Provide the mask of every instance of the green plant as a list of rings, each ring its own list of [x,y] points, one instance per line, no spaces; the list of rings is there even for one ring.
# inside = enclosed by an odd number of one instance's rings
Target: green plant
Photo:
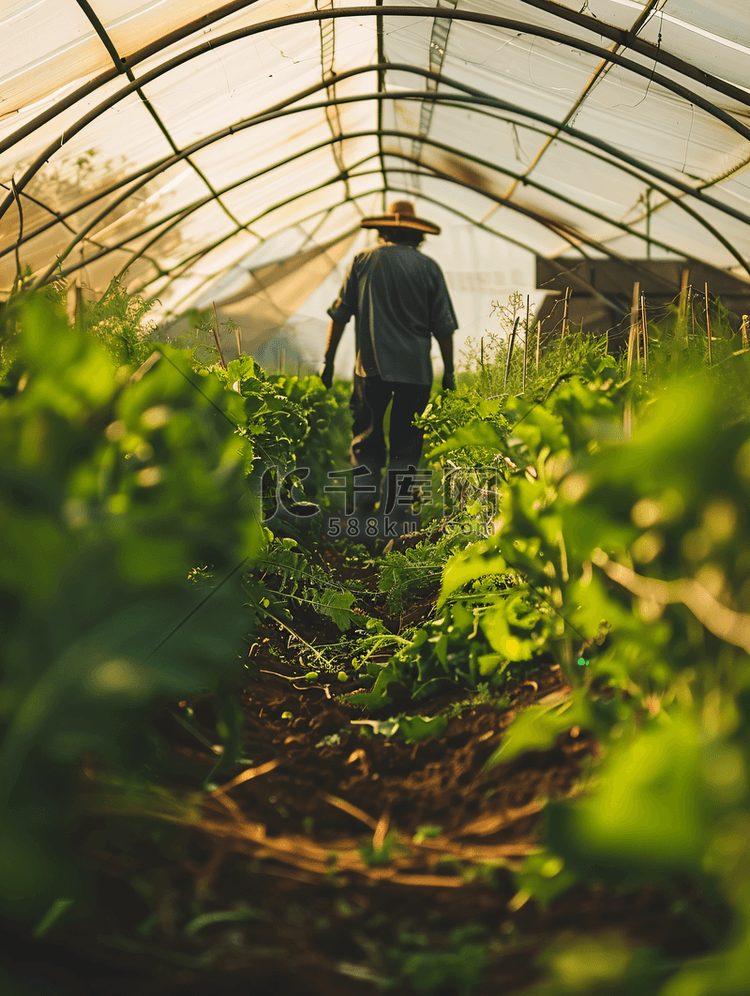
[[[119,280],[113,279],[102,297],[92,302],[81,296],[79,313],[76,319],[81,329],[102,343],[118,364],[144,363],[153,350],[153,341],[157,331],[156,324],[147,317],[151,306],[138,297],[128,294]]]
[[[384,988],[406,983],[413,992],[435,996],[451,994],[458,996],[472,996],[482,985],[489,960],[485,938],[487,930],[476,924],[454,930],[441,950],[430,949],[428,939],[420,935],[402,935],[401,945],[389,951],[387,957],[397,975]]]
[[[726,394],[717,371],[685,376],[642,395],[631,442],[617,434],[619,385],[572,379],[541,407],[515,423],[509,443],[520,472],[509,479],[497,535],[458,554],[446,567],[442,600],[475,578],[510,570],[538,610],[549,605],[555,621],[539,645],[554,650],[576,688],[569,700],[532,707],[519,715],[492,761],[507,761],[526,750],[551,746],[557,736],[574,725],[597,734],[605,752],[595,787],[582,799],[547,806],[548,861],[563,862],[566,872],[584,881],[605,881],[620,886],[689,875],[717,889],[736,909],[735,927],[719,953],[674,971],[655,970],[662,993],[739,993],[748,944],[747,844],[740,828],[748,822],[748,737],[750,537],[745,509],[750,477],[750,411],[747,389]],[[637,953],[623,958],[621,968],[574,984],[560,978],[539,992],[630,992],[644,965]],[[549,901],[566,880],[546,883],[542,867],[529,870],[520,892]],[[747,355],[733,356],[732,383],[747,379]],[[507,623],[509,599],[498,617]]]
[[[0,572],[0,616],[4,636],[0,653],[1,816],[4,844],[0,858],[0,892],[5,913],[37,917],[56,897],[78,895],[80,882],[74,865],[62,859],[77,772],[84,761],[93,774],[101,767],[142,778],[159,753],[148,721],[163,698],[182,698],[207,687],[217,690],[239,673],[238,644],[242,633],[241,594],[234,580],[241,565],[258,554],[263,542],[257,507],[247,489],[244,470],[249,457],[247,441],[235,431],[242,404],[209,373],[196,374],[181,352],[161,345],[141,367],[119,365],[92,337],[69,328],[63,316],[44,298],[34,298],[19,308],[14,356],[21,373],[14,393],[0,404],[0,525],[4,538]],[[197,565],[210,565],[211,577],[198,586],[187,578]]]
[[[295,451],[296,468],[299,473],[300,487],[306,498],[326,510],[338,507],[342,504],[328,475],[349,468],[349,447],[351,440],[351,415],[348,405],[350,391],[347,384],[338,380],[327,390],[318,376],[297,377],[277,374],[269,376],[269,381],[295,405],[299,405],[305,413],[308,429],[303,446]]]
[[[308,426],[304,411],[299,405],[292,402],[268,379],[260,366],[251,357],[243,356],[230,362],[225,370],[217,367],[216,374],[229,390],[238,394],[242,399],[242,406],[248,434],[253,438],[253,463],[247,470],[260,476],[265,470],[284,471],[293,466],[295,454],[308,434]]]
[[[426,697],[447,684],[476,690],[481,682],[491,681],[496,688],[504,681],[505,672],[513,662],[528,660],[531,655],[520,641],[512,649],[504,643],[500,653],[493,646],[497,628],[497,601],[493,601],[492,606],[455,601],[444,606],[439,617],[409,631],[409,639],[402,639],[400,647],[386,665],[371,663],[367,665],[367,673],[375,679],[371,689],[348,696],[348,701],[371,708],[381,708],[393,701],[388,689],[391,683],[405,685],[415,701]],[[544,640],[539,636],[540,646]],[[524,621],[524,632],[528,632]]]
[[[353,610],[359,586],[345,585],[332,579],[326,569],[309,558],[294,538],[273,538],[252,572],[245,577],[244,585],[251,607],[256,614],[267,615],[288,623],[292,621],[290,609],[297,605],[306,606],[323,616],[330,618],[342,632],[349,630],[355,618]]]
[[[220,367],[220,355],[216,344],[215,333],[216,322],[212,310],[191,308],[186,314],[188,322],[188,329],[176,336],[168,337],[169,343],[177,348],[183,349],[191,355],[196,366],[211,367]]]
[[[408,597],[421,589],[434,587],[440,581],[443,566],[450,550],[456,543],[459,538],[454,535],[441,537],[435,543],[423,541],[403,552],[390,551],[381,558],[378,564],[380,591],[386,594],[386,601],[391,612],[403,612]]]
[[[644,993],[664,993],[663,985],[675,972],[678,964],[661,956],[652,948],[636,946],[618,933],[610,931],[601,936],[588,938],[562,939],[544,951],[539,960],[547,975],[547,980],[528,989],[529,996],[572,996],[577,993],[583,996],[637,996]],[[682,992],[687,996],[687,989]]]
[[[370,867],[384,867],[390,864],[396,855],[404,851],[403,846],[398,843],[397,835],[389,831],[378,845],[373,839],[359,847],[359,853],[364,864]]]
[[[425,430],[425,452],[432,469],[432,487],[430,495],[421,502],[423,523],[433,521],[474,534],[487,535],[496,506],[498,490],[507,473],[507,463],[499,453],[504,450],[510,426],[503,412],[503,401],[497,398],[485,399],[472,389],[455,392],[445,392],[436,396],[414,423]],[[434,487],[437,481],[440,485],[439,493]]]

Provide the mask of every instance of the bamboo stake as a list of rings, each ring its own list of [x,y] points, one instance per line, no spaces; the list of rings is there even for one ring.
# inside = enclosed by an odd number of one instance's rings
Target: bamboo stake
[[[527,366],[528,343],[530,308],[530,295],[527,295],[525,333],[524,340],[523,371],[522,390],[524,393],[526,388]]]
[[[747,348],[748,344],[748,315],[743,315],[742,318],[741,335],[742,333],[742,344],[743,348]]]
[[[512,332],[510,337],[503,387],[506,387],[509,374],[517,327],[520,321],[520,315],[518,315],[515,320]]]
[[[628,345],[627,366],[626,372],[628,379],[631,375],[634,355],[636,351],[637,330],[638,316],[638,306],[640,291],[640,286],[639,282],[635,282],[633,288],[633,293],[631,307],[631,312],[630,329]]]
[[[631,316],[628,346],[627,369],[627,378],[631,376],[634,355],[637,355],[637,345],[639,337],[638,330],[638,312],[640,292],[640,285],[638,281],[634,283],[631,305]],[[625,438],[629,441],[632,437],[633,420],[632,397],[628,397],[624,405],[623,418],[623,431]]]
[[[569,311],[569,303],[571,295],[571,288],[569,285],[566,289],[564,304],[564,310],[562,324],[562,338],[565,338],[569,331],[569,321],[568,317]]]
[[[695,338],[695,315],[693,293],[693,288],[691,283],[688,289],[688,298],[690,306],[691,313],[692,329],[692,337]]]
[[[241,335],[239,327],[235,325],[235,335],[237,350],[238,358],[242,355],[241,343]]]
[[[687,315],[689,270],[686,267],[682,272],[679,301],[677,335],[679,339],[687,339],[687,323],[686,319]]]
[[[226,369],[227,365],[224,358],[219,337],[219,329],[218,316],[215,302],[212,302],[214,317],[214,325],[213,330],[216,343],[220,358],[221,365]]]
[[[536,371],[538,372],[539,369],[540,355],[541,329],[543,322],[538,320],[537,323],[537,330],[536,353]]]
[[[68,324],[78,330],[82,329],[83,321],[83,299],[82,290],[77,278],[67,289],[66,299],[67,315]]]
[[[640,370],[641,364],[641,349],[642,327],[642,323],[640,313],[640,300],[638,306],[637,323],[635,341],[635,356],[636,368]]]
[[[644,375],[648,376],[648,336],[647,315],[645,294],[641,294],[641,328],[643,340],[643,363]]]
[[[625,438],[629,441],[632,436],[632,401],[629,397],[625,403],[623,415],[623,430]]]
[[[708,361],[709,367],[712,366],[712,346],[711,323],[709,309],[709,295],[707,282],[705,282],[705,302],[706,322],[708,349]]]

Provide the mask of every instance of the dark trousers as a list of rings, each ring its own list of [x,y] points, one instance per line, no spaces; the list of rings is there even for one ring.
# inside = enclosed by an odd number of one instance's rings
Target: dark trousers
[[[426,407],[430,397],[431,385],[383,381],[379,376],[361,377],[355,373],[350,403],[353,419],[353,437],[350,453],[352,466],[364,468],[355,481],[355,508],[365,513],[373,509],[380,494],[381,500],[381,512],[405,512],[408,507],[404,497],[410,495],[414,482],[414,474],[421,457],[424,432],[412,425],[414,417],[422,413]],[[390,400],[393,399],[390,419],[388,460],[384,430],[384,417]],[[381,482],[382,470],[388,463],[388,473],[385,481]],[[411,477],[406,473],[410,467],[412,471]]]

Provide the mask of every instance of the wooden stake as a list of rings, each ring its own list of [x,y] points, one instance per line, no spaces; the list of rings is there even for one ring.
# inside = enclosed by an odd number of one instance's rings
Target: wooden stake
[[[643,361],[644,375],[647,376],[648,372],[648,332],[645,294],[641,294],[641,328],[643,340]]]
[[[638,313],[640,290],[640,286],[639,282],[635,282],[633,288],[633,293],[631,307],[631,315],[629,339],[628,344],[627,367],[627,377],[631,376],[634,355],[636,355],[638,332]]]
[[[679,300],[678,316],[677,337],[681,339],[686,339],[687,335],[686,318],[687,314],[689,271],[686,267],[682,272],[680,293]]]
[[[530,306],[530,297],[528,294],[527,297],[525,332],[524,343],[523,366],[523,370],[522,391],[525,392],[526,385],[527,369],[528,340],[529,328]]]
[[[562,324],[562,338],[565,338],[569,330],[569,321],[568,317],[569,311],[569,303],[571,295],[571,288],[569,285],[566,289],[564,304],[564,310]]]
[[[694,309],[693,288],[691,283],[688,289],[688,299],[690,307],[691,313],[692,335],[694,339],[695,336],[695,313]]]
[[[632,401],[629,397],[625,402],[623,416],[623,432],[626,440],[630,441],[632,437]]]
[[[235,334],[237,350],[238,358],[242,355],[241,343],[241,333],[239,327],[236,326],[234,330]]]
[[[67,289],[66,297],[67,315],[68,324],[78,330],[82,329],[83,321],[83,299],[81,287],[77,279]]]
[[[637,327],[635,343],[635,358],[636,368],[640,370],[641,364],[641,349],[642,327],[640,308],[640,299],[638,302],[637,323]]]
[[[711,324],[709,308],[709,295],[707,282],[705,282],[705,301],[706,323],[708,350],[708,360],[709,366],[712,366],[712,343]]]
[[[219,337],[219,329],[218,316],[215,302],[212,302],[214,317],[214,326],[213,330],[216,343],[220,358],[221,365],[226,369],[227,365],[224,358]]]
[[[509,374],[517,327],[520,321],[520,315],[518,315],[515,320],[512,332],[510,337],[505,372],[503,388],[506,387]]]
[[[537,323],[536,357],[536,371],[538,372],[539,368],[540,356],[541,329],[543,322],[538,320]]]

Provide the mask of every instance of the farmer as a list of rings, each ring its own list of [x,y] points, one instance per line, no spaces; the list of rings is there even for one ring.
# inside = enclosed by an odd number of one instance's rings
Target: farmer
[[[422,452],[423,432],[411,423],[427,406],[432,385],[431,336],[436,338],[444,361],[443,390],[455,389],[452,334],[458,325],[442,271],[436,262],[418,251],[425,234],[439,234],[441,228],[416,216],[411,201],[395,201],[385,215],[362,219],[361,227],[378,229],[379,242],[354,256],[336,301],[327,311],[331,319],[321,377],[327,389],[332,385],[335,354],[347,321],[355,316],[356,360],[350,404],[354,423],[350,458],[355,470],[355,511],[362,516],[372,515],[382,487],[381,513],[403,518],[409,514],[416,471]],[[384,482],[380,479],[387,460],[383,419],[391,399],[388,473]]]

